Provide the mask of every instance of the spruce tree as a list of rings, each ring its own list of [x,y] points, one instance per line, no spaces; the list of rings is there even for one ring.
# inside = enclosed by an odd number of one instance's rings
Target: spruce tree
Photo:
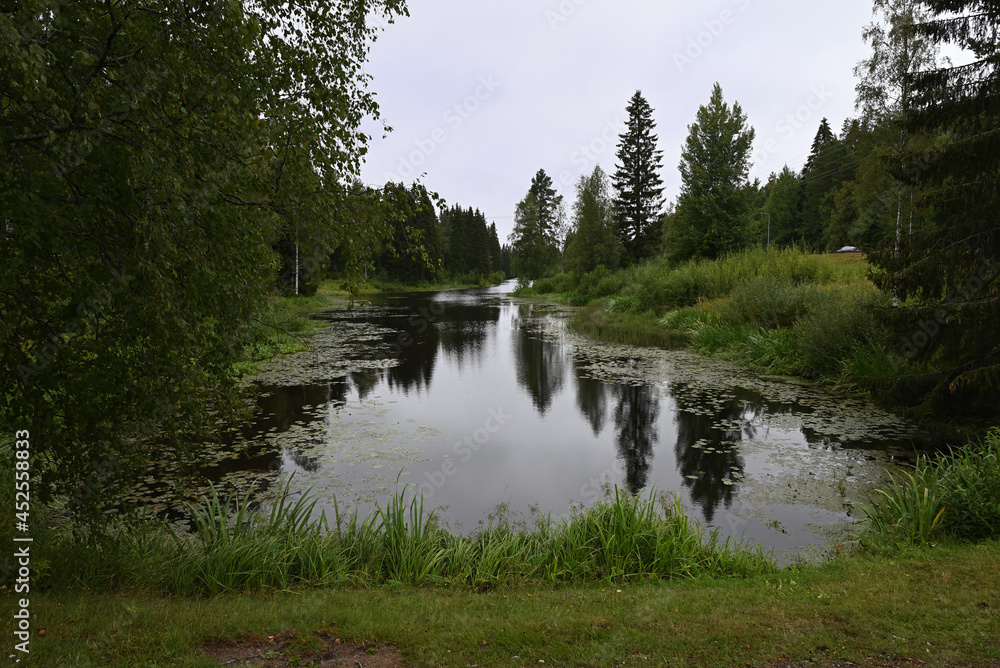
[[[832,130],[827,119],[823,117],[812,144],[810,154],[804,167],[801,179],[801,226],[798,237],[810,248],[819,249],[822,245],[826,220],[823,213],[827,213],[830,200],[843,183],[853,178],[856,165],[849,157],[843,145]]]
[[[619,239],[625,251],[626,262],[635,262],[654,253],[664,202],[662,181],[658,173],[661,165],[662,152],[656,148],[658,137],[652,132],[656,125],[652,118],[652,108],[638,90],[631,99],[627,108],[628,118],[627,131],[620,135],[617,153],[618,164],[612,179],[616,193],[615,204]]]
[[[934,216],[924,229],[914,230],[912,242],[903,252],[897,268],[893,248],[887,246],[870,258],[888,276],[893,276],[900,290],[901,308],[896,310],[900,353],[926,366],[926,372],[908,380],[911,391],[926,392],[926,407],[949,418],[972,411],[995,421],[1000,383],[1000,340],[995,331],[1000,318],[1000,218],[997,214],[1000,190],[1000,37],[995,26],[1000,25],[1000,1],[925,0],[922,4],[930,14],[927,21],[914,25],[915,34],[968,51],[973,61],[956,67],[951,64],[908,74],[913,103],[904,126],[909,133],[937,133],[949,139],[946,147],[914,157],[902,156],[896,170],[934,203]]]

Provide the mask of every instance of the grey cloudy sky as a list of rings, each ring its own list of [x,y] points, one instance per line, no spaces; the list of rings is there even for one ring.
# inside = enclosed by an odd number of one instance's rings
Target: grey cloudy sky
[[[699,106],[708,102],[713,83],[719,81],[727,102],[739,101],[757,133],[751,175],[762,180],[785,164],[800,171],[821,118],[827,116],[835,130],[854,112],[854,65],[869,54],[860,33],[872,19],[871,0],[712,0],[701,2],[670,0],[409,0],[410,15],[387,27],[373,47],[367,68],[385,120],[395,130],[385,138],[376,124],[365,128],[374,136],[361,177],[368,184],[418,179],[449,202],[481,209],[498,227],[502,241],[512,228],[514,206],[525,195],[538,168],[546,170],[569,205],[573,202],[575,180],[598,164],[609,174],[614,170],[616,146],[629,98],[640,89],[653,108],[663,159],[662,177],[668,203],[676,198],[681,180],[677,169],[682,145]]]

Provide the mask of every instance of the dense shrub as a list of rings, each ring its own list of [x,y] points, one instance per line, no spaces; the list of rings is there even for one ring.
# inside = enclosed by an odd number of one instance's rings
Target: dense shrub
[[[766,329],[771,329],[791,326],[808,313],[812,307],[821,299],[821,290],[812,285],[797,284],[788,278],[762,277],[743,284],[733,289],[721,309],[722,318],[734,324],[754,324]]]
[[[885,306],[885,296],[867,288],[845,288],[835,292],[828,292],[824,298],[817,298],[808,315],[800,320],[795,327],[798,339],[798,352],[805,370],[811,375],[818,377],[839,375],[843,370],[843,362],[852,356],[855,350],[866,347],[874,347],[884,343],[886,333],[877,315],[877,309]]]

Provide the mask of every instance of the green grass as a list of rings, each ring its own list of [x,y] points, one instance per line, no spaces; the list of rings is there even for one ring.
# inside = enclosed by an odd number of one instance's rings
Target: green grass
[[[870,496],[871,508],[866,510],[872,525],[872,533],[867,539],[872,546],[924,543],[943,535],[965,540],[990,540],[1000,537],[1000,429],[993,429],[981,440],[971,442],[936,456],[920,456],[913,470],[896,477],[887,489],[877,490]]]
[[[397,584],[480,588],[542,582],[622,582],[699,577],[746,577],[774,571],[773,561],[759,549],[746,549],[729,541],[719,543],[714,533],[704,540],[698,527],[685,516],[677,502],[653,494],[643,499],[616,494],[564,521],[540,520],[537,527],[513,526],[501,520],[470,536],[457,536],[439,527],[432,514],[424,510],[422,499],[397,493],[365,519],[356,516],[313,517],[315,502],[307,493],[293,501],[286,484],[264,508],[251,508],[246,500],[222,500],[215,491],[200,507],[191,507],[195,532],[189,536],[153,523],[134,525],[97,544],[78,545],[67,535],[41,543],[41,556],[53,562],[46,586],[57,588],[82,584],[91,591],[136,587],[163,594],[215,596],[225,592],[279,590],[295,586],[375,586]]]
[[[299,649],[276,655],[287,665],[309,665],[308,646],[321,636],[347,643],[395,642],[406,666],[532,665],[561,666],[657,665],[676,666],[781,666],[816,661],[816,665],[993,665],[1000,657],[1000,578],[985,576],[1000,572],[1000,544],[921,547],[892,555],[843,558],[828,565],[764,574],[744,580],[689,579],[684,581],[611,585],[605,583],[504,587],[481,591],[392,586],[369,589],[313,589],[195,599],[125,592],[109,595],[56,590],[31,597],[34,630],[45,628],[46,636],[32,639],[32,666],[158,666],[205,667],[214,665],[201,648],[224,640],[245,641],[289,632],[299,639]]]
[[[569,323],[573,331],[603,341],[620,344],[646,346],[657,346],[665,348],[679,348],[688,344],[691,337],[689,332],[679,328],[675,329],[662,326],[659,315],[652,311],[640,312],[610,313],[598,306],[582,308]]]

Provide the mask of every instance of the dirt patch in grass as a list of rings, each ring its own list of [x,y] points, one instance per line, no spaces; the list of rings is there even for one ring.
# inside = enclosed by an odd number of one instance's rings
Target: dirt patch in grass
[[[251,636],[242,641],[219,641],[203,645],[202,650],[216,663],[223,666],[305,667],[314,666],[346,666],[366,668],[397,668],[403,666],[399,652],[394,646],[378,642],[357,644],[344,642],[334,634],[285,632],[276,635],[260,636]]]

